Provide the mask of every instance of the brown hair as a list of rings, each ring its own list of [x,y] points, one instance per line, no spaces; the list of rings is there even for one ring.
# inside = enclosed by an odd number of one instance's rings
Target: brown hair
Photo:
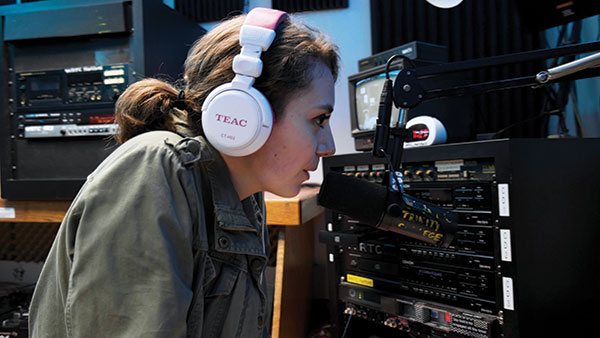
[[[276,37],[269,49],[262,54],[263,71],[253,86],[264,94],[271,104],[275,117],[282,111],[293,94],[307,88],[312,80],[310,71],[316,62],[320,62],[329,68],[334,78],[337,79],[339,59],[337,46],[327,40],[322,33],[306,25],[294,22],[293,18],[278,25],[276,32]],[[231,81],[235,75],[232,69],[233,58],[240,52],[239,33],[245,19],[245,14],[223,22],[194,43],[188,54],[184,67],[184,90],[188,125],[196,134],[202,134],[201,119],[201,106],[210,92],[218,86]],[[175,126],[171,112],[179,92],[173,85],[154,79],[146,79],[130,85],[117,101],[115,115],[120,128],[116,138],[121,143],[141,133],[151,130],[174,130]]]

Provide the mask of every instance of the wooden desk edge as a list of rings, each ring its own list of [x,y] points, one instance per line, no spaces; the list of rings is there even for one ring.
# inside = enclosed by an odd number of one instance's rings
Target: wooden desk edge
[[[14,218],[0,218],[0,222],[31,223],[61,223],[71,203],[71,200],[53,200],[49,201],[19,200],[10,200],[0,199],[0,208],[10,208],[14,209]]]
[[[317,195],[320,187],[303,187],[297,196],[290,198],[285,198],[269,193],[265,193],[265,201],[267,209],[267,225],[277,225],[298,226],[310,220],[323,212],[325,209],[317,204]]]
[[[323,212],[325,209],[317,204],[317,196],[319,189],[318,185],[309,187],[303,187],[297,196],[290,198],[285,198],[269,193],[265,193],[265,201],[267,209],[267,224],[272,225],[279,225],[298,226],[310,220]],[[0,222],[31,223],[61,223],[72,201],[66,200],[51,200],[45,201],[35,200],[10,200],[0,199],[0,208],[14,208],[15,218],[0,218]]]

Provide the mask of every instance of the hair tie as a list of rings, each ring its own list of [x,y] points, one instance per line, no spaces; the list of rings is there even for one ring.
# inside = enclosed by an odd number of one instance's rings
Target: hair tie
[[[187,109],[187,105],[185,101],[185,94],[184,90],[181,90],[178,95],[172,106],[175,108],[182,110],[186,110]]]

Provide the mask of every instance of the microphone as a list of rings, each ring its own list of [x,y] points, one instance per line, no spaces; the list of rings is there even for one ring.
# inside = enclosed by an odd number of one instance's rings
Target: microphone
[[[380,99],[375,137],[372,152],[373,156],[379,157],[383,157],[383,153],[387,150],[387,146],[389,138],[389,129],[391,117],[393,83],[391,79],[386,79],[384,83]]]
[[[318,197],[318,204],[324,207],[349,216],[364,224],[383,230],[390,231],[411,237],[437,246],[448,247],[452,241],[457,228],[457,216],[448,210],[399,192],[391,192],[384,186],[344,175],[337,172],[329,172],[323,181]]]

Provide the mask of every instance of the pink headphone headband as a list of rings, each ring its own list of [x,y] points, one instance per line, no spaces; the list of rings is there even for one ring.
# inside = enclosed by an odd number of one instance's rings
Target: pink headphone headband
[[[244,25],[249,25],[261,27],[266,28],[271,30],[275,30],[279,23],[285,20],[288,16],[286,12],[281,11],[267,8],[262,8],[258,7],[251,10],[247,15]]]

